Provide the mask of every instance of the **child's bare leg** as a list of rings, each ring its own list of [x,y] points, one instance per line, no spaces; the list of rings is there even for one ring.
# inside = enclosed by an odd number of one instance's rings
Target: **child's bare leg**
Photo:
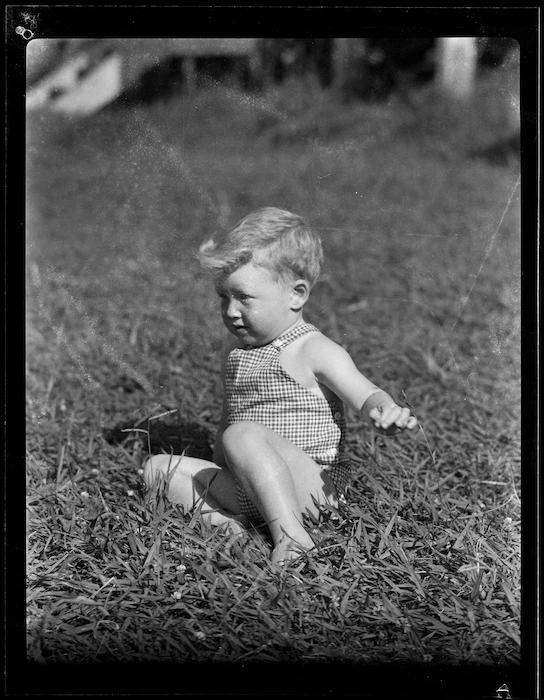
[[[302,524],[302,513],[309,513],[318,516],[319,512],[315,502],[337,505],[337,494],[328,475],[305,453],[289,441],[266,427],[254,422],[240,422],[229,426],[223,434],[223,448],[229,468],[233,472],[263,516],[270,530],[274,545],[272,560],[277,562],[292,558],[314,547],[314,542]]]
[[[179,504],[187,511],[199,503],[203,521],[213,526],[226,526],[233,534],[245,531],[242,523],[247,524],[246,518],[239,513],[235,480],[229,471],[205,460],[190,457],[164,454],[150,457],[144,465],[144,479],[148,487],[152,486],[156,479],[163,478],[169,482],[168,497],[172,503]]]

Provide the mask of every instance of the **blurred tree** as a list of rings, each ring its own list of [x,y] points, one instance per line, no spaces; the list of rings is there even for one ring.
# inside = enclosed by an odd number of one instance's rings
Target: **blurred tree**
[[[365,40],[365,51],[357,82],[355,86],[358,95],[365,99],[379,100],[384,99],[394,90],[403,95],[409,91],[413,85],[423,83],[431,80],[434,74],[434,48],[435,40],[431,38],[370,38]]]
[[[322,88],[328,87],[332,79],[332,47],[334,40],[330,38],[313,38],[309,39],[297,38],[281,38],[273,39],[267,38],[260,40],[259,48],[265,82],[278,84],[292,77],[312,79]]]
[[[347,97],[360,93],[360,87],[364,74],[364,59],[366,51],[366,43],[364,39],[358,38],[335,38],[333,46],[333,56],[332,60],[333,70],[333,86],[342,96]]]
[[[498,68],[506,62],[510,60],[512,56],[519,52],[519,44],[515,39],[507,37],[481,37],[477,39],[478,53],[478,64],[479,68],[484,70]]]
[[[443,92],[457,99],[464,99],[468,98],[473,89],[477,65],[477,43],[475,37],[445,37],[437,39],[438,43],[436,57],[436,70],[438,85]]]

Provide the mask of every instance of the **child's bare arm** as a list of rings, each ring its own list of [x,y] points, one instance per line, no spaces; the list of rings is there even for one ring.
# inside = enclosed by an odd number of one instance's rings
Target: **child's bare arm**
[[[349,354],[340,346],[321,334],[314,334],[307,346],[307,355],[316,379],[336,394],[347,406],[360,413],[380,433],[390,435],[402,430],[416,428],[417,420],[410,413],[409,409],[400,407],[389,395],[367,379],[358,369]]]

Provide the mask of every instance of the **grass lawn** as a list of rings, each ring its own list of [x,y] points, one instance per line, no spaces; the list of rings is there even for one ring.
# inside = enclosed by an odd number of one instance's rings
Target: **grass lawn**
[[[498,163],[473,154],[508,135],[501,94],[493,75],[481,79],[475,99],[458,112],[425,89],[407,103],[345,103],[290,87],[265,94],[247,94],[222,86],[150,106],[113,107],[79,122],[36,112],[28,118],[27,303],[27,613],[28,659],[39,664],[185,662],[399,665],[502,667],[520,662],[520,210],[519,161],[512,157]],[[208,456],[221,411],[218,354],[224,333],[214,297],[193,255],[207,233],[267,204],[305,215],[322,235],[328,266],[308,305],[306,318],[348,349],[367,377],[413,408],[422,428],[413,436],[382,439],[348,415],[348,449],[357,469],[345,508],[323,512],[323,523],[313,529],[318,548],[305,558],[282,569],[269,563],[270,544],[260,532],[239,541],[200,526],[193,513],[179,513],[160,493],[144,494],[140,471],[145,454],[162,450]]]

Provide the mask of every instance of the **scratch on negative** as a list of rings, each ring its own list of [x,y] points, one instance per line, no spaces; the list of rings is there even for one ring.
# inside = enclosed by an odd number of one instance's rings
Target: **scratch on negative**
[[[463,311],[468,303],[477,281],[490,254],[507,212],[510,206],[515,193],[519,186],[521,176],[518,176],[517,180],[513,188],[500,220],[492,237],[480,266],[469,291],[465,299],[451,330],[455,328],[462,315]]]

